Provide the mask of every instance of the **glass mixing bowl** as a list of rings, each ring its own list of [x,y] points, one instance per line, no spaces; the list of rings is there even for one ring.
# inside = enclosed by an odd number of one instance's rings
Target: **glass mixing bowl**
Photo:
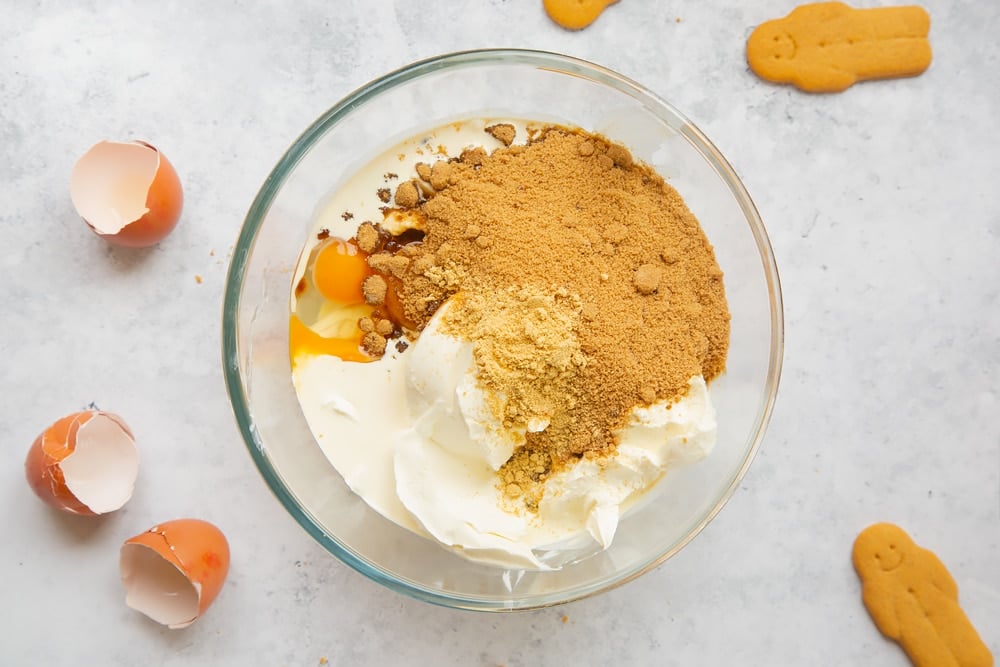
[[[328,110],[292,144],[264,183],[249,210],[233,254],[225,289],[223,339],[225,377],[236,419],[254,462],[286,510],[329,552],[363,574],[392,589],[419,599],[455,608],[496,611],[535,608],[570,601],[613,588],[654,568],[680,550],[716,515],[735,490],[761,443],[778,387],[783,345],[782,309],[778,275],[764,227],[747,192],[725,158],[695,126],[670,105],[631,80],[597,65],[552,53],[516,50],[484,50],[444,55],[410,65],[367,84]],[[732,321],[727,371],[710,387],[718,415],[718,444],[706,460],[668,473],[657,498],[624,517],[611,548],[556,571],[511,571],[467,561],[383,518],[351,491],[317,446],[302,413],[292,383],[288,347],[289,303],[293,270],[315,216],[332,191],[359,167],[400,140],[463,117],[518,117],[578,126],[622,143],[674,185],[698,218],[723,268]]]

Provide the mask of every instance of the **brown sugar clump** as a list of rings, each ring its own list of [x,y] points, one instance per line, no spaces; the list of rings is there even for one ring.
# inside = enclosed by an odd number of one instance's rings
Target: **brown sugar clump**
[[[379,234],[374,225],[370,222],[364,222],[357,228],[356,237],[358,248],[367,253],[373,253],[378,246],[379,240]]]
[[[374,320],[368,317],[363,317],[359,319],[358,324],[359,329],[364,333],[368,333],[375,330],[375,325]]]
[[[475,147],[463,150],[459,158],[461,162],[475,166],[481,165],[488,155],[482,147]]]
[[[375,332],[367,332],[362,338],[362,347],[370,356],[379,357],[383,355],[385,351],[387,343],[386,338]]]
[[[384,303],[388,287],[384,278],[379,275],[372,275],[365,278],[362,284],[362,293],[366,302],[370,305],[380,305]]]
[[[380,319],[375,324],[374,331],[380,335],[388,338],[394,331],[394,325],[389,319]]]
[[[419,202],[419,193],[417,188],[413,181],[405,181],[398,186],[395,195],[395,201],[396,205],[402,208],[414,208]]]
[[[622,146],[615,144],[611,144],[608,148],[606,155],[611,159],[616,166],[624,168],[630,167],[633,163],[633,159],[630,152]]]
[[[449,186],[453,170],[453,164],[443,160],[437,162],[432,166],[429,181],[432,187],[436,190],[442,190]]]
[[[411,260],[407,257],[402,255],[394,255],[387,253],[378,253],[368,257],[367,262],[372,269],[378,272],[396,277],[403,277]]]
[[[634,282],[636,290],[641,294],[648,295],[657,291],[661,276],[661,270],[654,264],[644,264],[636,269],[634,276]]]
[[[503,123],[486,126],[485,131],[506,146],[510,146],[513,142],[516,136],[516,129],[512,124]]]
[[[415,169],[419,177],[423,180],[429,182],[431,177],[431,167],[427,164],[422,162],[415,165]]]

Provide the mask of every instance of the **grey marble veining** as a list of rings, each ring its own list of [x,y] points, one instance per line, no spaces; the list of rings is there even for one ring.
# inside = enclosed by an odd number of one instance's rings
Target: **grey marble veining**
[[[7,510],[0,550],[0,664],[317,665],[324,656],[334,665],[737,664],[908,664],[900,649],[880,637],[863,608],[848,554],[854,535],[870,522],[892,519],[941,556],[959,583],[963,604],[994,653],[1000,654],[1000,296],[1000,86],[1000,4],[930,1],[934,65],[916,79],[861,84],[838,96],[814,96],[760,82],[746,69],[742,46],[753,25],[789,12],[791,2],[721,3],[623,0],[583,33],[565,33],[546,20],[539,1],[349,2],[96,3],[3,2],[0,24],[0,289],[2,376],[0,498]],[[787,340],[781,394],[764,446],[734,499],[700,537],[658,571],[603,596],[551,610],[501,616],[449,611],[411,601],[381,588],[328,556],[287,516],[256,473],[235,428],[220,374],[220,304],[227,257],[249,203],[275,161],[304,127],[342,96],[370,79],[414,60],[447,51],[488,46],[536,47],[579,56],[620,71],[674,103],[708,134],[741,174],[769,229],[785,289]],[[57,515],[35,500],[23,478],[23,456],[34,437],[52,420],[91,402],[124,415],[140,437],[143,461],[136,495],[122,512],[91,522]],[[67,181],[74,160],[96,140],[134,138],[151,140],[171,158],[187,190],[184,218],[168,241],[141,253],[113,249],[91,234],[72,212]],[[116,552],[122,539],[163,519],[188,515],[207,517],[225,529],[234,551],[230,579],[212,610],[189,630],[171,633],[124,607]]]

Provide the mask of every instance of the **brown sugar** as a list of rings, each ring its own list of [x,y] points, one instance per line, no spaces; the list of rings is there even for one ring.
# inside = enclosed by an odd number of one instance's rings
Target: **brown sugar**
[[[384,303],[388,287],[386,280],[381,275],[372,275],[365,278],[362,284],[362,293],[366,302],[370,305],[380,305]]]
[[[468,148],[462,151],[459,158],[461,162],[475,166],[481,165],[487,156],[487,152],[481,147],[476,147],[472,148]]]
[[[366,253],[373,253],[378,246],[380,240],[378,231],[371,222],[364,222],[358,228],[356,234],[356,238],[359,249]]]
[[[636,269],[634,277],[634,281],[636,289],[640,294],[649,295],[657,291],[659,285],[661,273],[660,268],[654,264],[643,264]]]
[[[434,189],[411,207],[424,222],[422,241],[392,258],[406,261],[390,268],[389,257],[369,256],[369,265],[397,282],[394,292],[416,335],[444,303],[452,300],[441,325],[451,334],[471,341],[479,380],[493,398],[492,411],[505,427],[525,433],[522,444],[497,475],[501,491],[535,509],[545,477],[581,458],[611,455],[634,406],[681,399],[691,378],[701,374],[709,382],[724,370],[729,341],[729,317],[722,277],[710,244],[680,195],[655,172],[635,160],[626,149],[595,134],[548,125],[530,135],[528,145],[511,145],[471,160],[440,160],[417,171]],[[506,131],[494,126],[486,130],[506,144]]]
[[[411,208],[416,206],[419,201],[419,193],[415,184],[411,181],[405,181],[398,186],[395,195],[395,202],[398,207],[403,208]]]
[[[485,131],[506,146],[510,146],[513,142],[516,136],[516,129],[512,124],[504,123],[491,125],[485,128]]]
[[[382,356],[386,350],[387,341],[385,337],[373,331],[364,334],[362,338],[362,348],[370,355],[376,357]]]

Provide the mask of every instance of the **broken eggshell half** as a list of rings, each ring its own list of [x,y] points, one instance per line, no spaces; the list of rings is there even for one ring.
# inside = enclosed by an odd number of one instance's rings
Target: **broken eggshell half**
[[[159,524],[125,541],[120,552],[121,579],[126,590],[126,605],[173,630],[188,627],[208,608],[222,588],[229,569],[230,555],[228,543],[222,532],[212,524],[198,519],[179,519]]]
[[[113,414],[96,410],[89,410],[71,414],[55,422],[36,438],[26,457],[25,470],[27,480],[38,497],[54,508],[79,515],[98,515],[118,510],[131,498],[138,472],[138,455],[132,432],[121,418]]]
[[[75,209],[94,232],[112,244],[130,247],[146,247],[159,242],[173,230],[179,220],[183,203],[183,194],[180,181],[172,165],[160,151],[150,144],[140,141],[123,142],[103,141],[94,145],[78,160],[71,173],[70,192]]]

